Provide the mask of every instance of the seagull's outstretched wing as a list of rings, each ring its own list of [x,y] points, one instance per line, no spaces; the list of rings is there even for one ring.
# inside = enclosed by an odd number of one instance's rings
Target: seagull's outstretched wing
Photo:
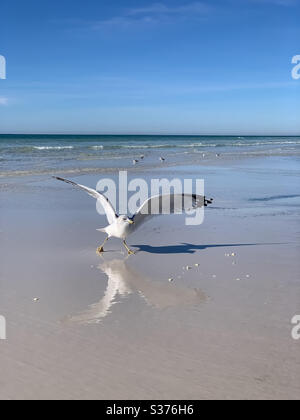
[[[113,224],[117,217],[118,217],[112,205],[108,199],[104,195],[93,189],[76,183],[72,181],[59,177],[52,177],[60,181],[62,181],[72,185],[85,191],[91,196],[98,200],[99,200],[105,211],[109,224]]]
[[[167,214],[172,214],[181,213],[188,210],[198,208],[212,203],[213,199],[206,199],[206,197],[194,194],[168,194],[164,195],[160,195],[154,196],[148,199],[142,204],[133,217],[134,225],[135,228],[139,227],[141,224],[145,222],[152,216]]]

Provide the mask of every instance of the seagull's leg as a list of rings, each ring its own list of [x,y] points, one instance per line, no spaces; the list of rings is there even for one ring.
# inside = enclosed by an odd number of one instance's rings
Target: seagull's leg
[[[97,248],[97,253],[100,254],[103,252],[104,252],[104,246],[107,241],[108,241],[109,237],[110,236],[107,236],[103,243],[102,244],[102,245]]]
[[[124,241],[123,239],[123,243],[125,247],[128,252],[128,255],[133,255],[134,253],[135,252],[131,250],[126,243],[125,239]]]

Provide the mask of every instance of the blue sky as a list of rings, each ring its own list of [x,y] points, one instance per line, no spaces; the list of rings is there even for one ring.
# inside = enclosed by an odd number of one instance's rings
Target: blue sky
[[[10,0],[1,5],[0,52],[7,59],[7,80],[0,80],[0,133],[132,133],[221,134],[300,134],[300,80],[293,80],[291,76],[293,55],[300,54],[300,0],[209,0],[199,1],[167,0],[157,1],[51,0]]]

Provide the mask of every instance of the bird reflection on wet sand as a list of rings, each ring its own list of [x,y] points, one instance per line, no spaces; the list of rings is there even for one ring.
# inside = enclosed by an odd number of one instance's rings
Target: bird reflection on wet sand
[[[103,297],[98,302],[93,304],[85,311],[79,314],[69,317],[67,321],[82,324],[96,324],[101,322],[106,316],[112,312],[113,305],[119,302],[118,298],[120,299],[134,293],[138,294],[150,305],[159,309],[163,309],[174,306],[193,305],[201,304],[207,300],[206,295],[199,289],[194,289],[176,285],[172,283],[165,283],[151,280],[131,267],[126,260],[114,259],[115,260],[105,261],[98,266],[99,270],[106,274],[108,281],[107,287]]]

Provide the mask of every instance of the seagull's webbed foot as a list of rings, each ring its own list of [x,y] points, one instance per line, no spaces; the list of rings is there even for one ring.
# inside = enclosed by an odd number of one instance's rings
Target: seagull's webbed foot
[[[109,238],[108,236],[104,241],[102,245],[98,247],[96,253],[97,251],[97,254],[101,255],[104,251],[104,245],[107,241]]]
[[[133,255],[136,253],[130,249],[126,243],[126,242],[127,241],[123,240],[124,247],[125,247],[128,253],[128,255]]]
[[[102,254],[104,252],[104,248],[105,247],[101,246],[99,247],[98,247],[96,251],[98,255],[99,254]]]

